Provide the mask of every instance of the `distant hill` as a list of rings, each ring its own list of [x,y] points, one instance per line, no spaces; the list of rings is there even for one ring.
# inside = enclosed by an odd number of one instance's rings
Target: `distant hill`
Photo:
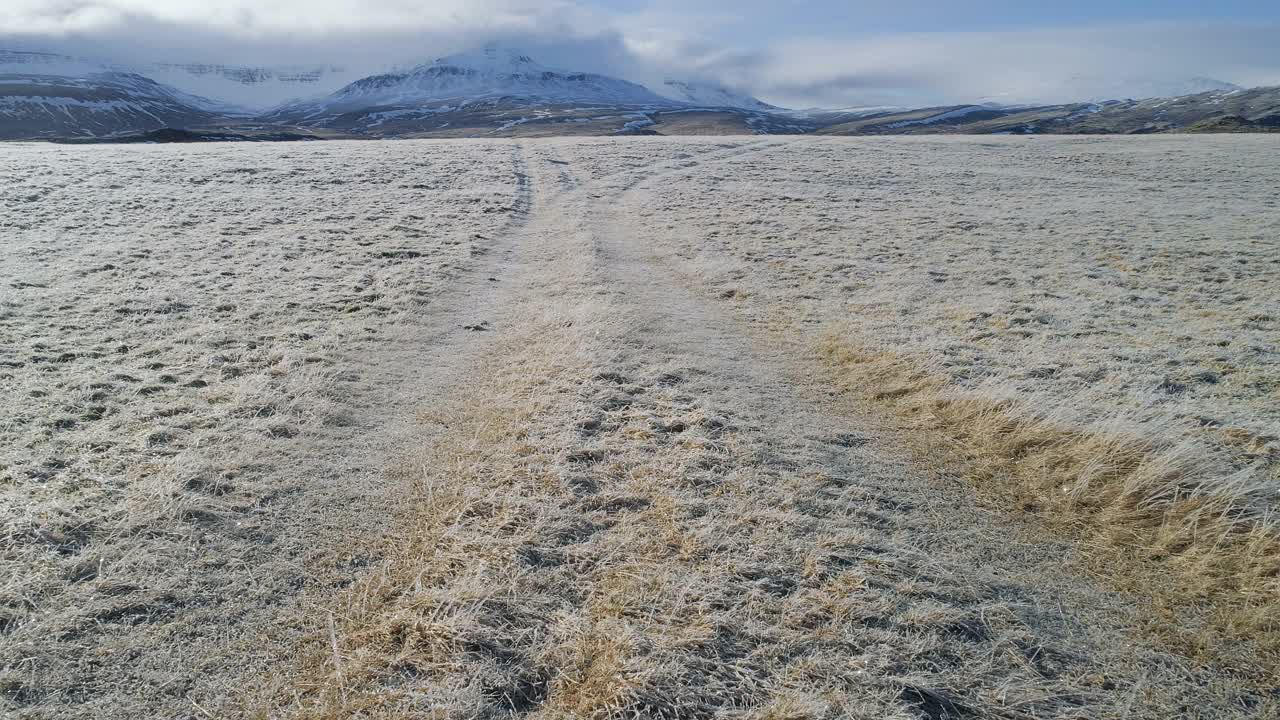
[[[229,142],[269,142],[318,141],[324,138],[314,135],[285,132],[268,132],[243,134],[224,131],[198,131],[170,128],[165,128],[136,134],[115,135],[108,138],[54,138],[52,142],[67,144],[105,143],[110,144],[155,144]]]
[[[0,50],[0,74],[50,75],[64,77],[84,77],[92,73],[117,72],[137,74],[191,95],[217,99],[220,110],[252,114],[296,98],[309,97],[331,92],[367,74],[354,69],[330,64],[308,65],[245,65],[193,62],[149,63],[120,63],[105,59],[74,57],[63,54]]]
[[[1233,133],[1280,132],[1280,115],[1270,115],[1257,120],[1253,120],[1236,115],[1226,115],[1196,122],[1184,129],[1184,132],[1199,133]]]
[[[1214,127],[1233,127],[1232,132],[1266,131],[1280,121],[1280,87],[1245,90],[1219,90],[1177,97],[1027,107],[1023,106],[973,105],[940,107],[869,114],[846,120],[833,116],[817,133],[839,135],[970,134],[1137,134],[1175,132],[1211,132]],[[1239,118],[1237,122],[1228,122],[1225,118]]]
[[[259,138],[305,136],[368,138],[648,134],[805,134],[850,135],[978,134],[1131,134],[1177,132],[1275,132],[1280,122],[1280,88],[1244,89],[1204,77],[1170,85],[1127,81],[1116,86],[1144,93],[1188,88],[1196,92],[1174,96],[1034,106],[978,104],[917,108],[867,107],[838,110],[788,111],[721,84],[668,79],[657,91],[608,75],[547,67],[519,51],[491,46],[404,69],[357,77],[337,66],[277,68],[176,63],[129,66],[62,55],[0,50],[0,139],[71,139],[119,141],[166,128],[197,133],[153,138]]]
[[[186,94],[139,75],[126,73],[91,73],[83,77],[73,78],[42,75],[0,75],[0,139],[28,139],[62,137],[102,137],[121,133],[142,132],[169,127],[200,127],[228,122],[228,118],[212,109],[213,102]]]

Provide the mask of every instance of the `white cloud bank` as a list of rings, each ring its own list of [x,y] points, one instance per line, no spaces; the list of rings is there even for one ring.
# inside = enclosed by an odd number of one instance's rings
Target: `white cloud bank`
[[[251,0],[187,0],[8,0],[0,10],[0,26],[11,32],[45,34],[110,32],[140,21],[257,36],[398,32],[409,29],[444,31],[483,28],[528,27],[530,23],[576,8],[571,2],[556,0],[537,2],[533,0],[435,0],[428,2],[409,0],[273,0],[266,2]]]
[[[700,10],[695,0],[684,10],[619,12],[579,0],[124,0],[3,0],[0,4],[0,48],[39,49],[131,61],[192,61],[254,64],[312,62],[376,66],[421,61],[486,42],[500,42],[527,49],[548,64],[613,73],[646,83],[668,75],[719,80],[748,90],[769,101],[790,106],[917,105],[982,101],[1055,102],[1158,92],[1190,78],[1208,77],[1244,85],[1280,84],[1280,25],[1260,23],[1160,23],[1071,28],[905,34],[841,34],[834,28],[821,38],[781,35],[759,47],[736,47],[708,39],[703,30],[732,19]]]
[[[1015,103],[1056,102],[1161,93],[1163,89],[1181,87],[1194,78],[1211,78],[1247,86],[1280,84],[1280,26],[1220,24],[1141,24],[1120,26],[994,32],[899,34],[856,40],[784,41],[772,47],[767,58],[742,76],[762,91],[796,102],[839,104],[852,100],[874,104],[990,101]]]

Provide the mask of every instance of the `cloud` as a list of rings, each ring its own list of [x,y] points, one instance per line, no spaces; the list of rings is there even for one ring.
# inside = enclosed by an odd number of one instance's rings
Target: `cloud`
[[[1152,92],[1201,75],[1245,85],[1280,84],[1280,25],[1273,23],[1154,23],[973,32],[876,33],[834,28],[814,37],[812,17],[802,24],[753,23],[749,14],[729,14],[720,0],[675,2],[598,0],[101,0],[1,0],[0,45],[120,60],[255,63],[321,62],[372,68],[421,61],[492,41],[526,49],[547,64],[611,73],[649,84],[668,76],[715,80],[753,92],[767,101],[790,106],[915,105],[982,101],[1056,102]],[[735,37],[762,38],[757,42],[736,42]]]
[[[608,28],[593,10],[566,0],[275,0],[5,0],[0,3],[0,42],[26,49],[45,49],[72,54],[107,53],[122,61],[172,59],[174,52],[187,59],[209,62],[348,61],[351,57],[388,62],[418,61],[493,40],[517,39],[543,45],[573,43],[607,35]]]
[[[1174,24],[1166,23],[994,32],[899,34],[860,38],[780,41],[769,48],[767,58],[738,80],[781,101],[834,105],[959,103],[986,100],[1010,102],[1059,102],[1139,95],[1184,87],[1190,79],[1206,77],[1244,85],[1280,84],[1280,24]]]
[[[184,26],[241,35],[315,35],[356,34],[418,30],[435,32],[460,30],[529,28],[549,17],[555,17],[576,6],[564,0],[435,0],[426,3],[407,0],[276,0],[264,3],[253,0],[17,0],[8,0],[0,10],[0,26],[13,33],[59,34],[112,32],[138,22]]]

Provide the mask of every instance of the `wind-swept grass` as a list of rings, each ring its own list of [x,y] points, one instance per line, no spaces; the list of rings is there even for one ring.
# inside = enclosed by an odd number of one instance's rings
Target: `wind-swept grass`
[[[933,437],[932,447],[948,447],[975,486],[1015,513],[1029,511],[1080,542],[1099,577],[1149,597],[1160,612],[1155,632],[1193,656],[1276,667],[1278,587],[1276,513],[1280,508],[1280,363],[1275,235],[1280,229],[1273,188],[1280,175],[1266,138],[1175,138],[1133,140],[985,138],[815,144],[807,154],[761,151],[650,189],[629,209],[647,237],[656,237],[669,269],[789,345],[823,358],[831,381],[864,397],[888,419]],[[1266,647],[1266,658],[1233,650],[1237,639]]]
[[[933,451],[941,447],[963,462],[953,463],[980,492],[1012,508],[1031,513],[1080,541],[1094,572],[1112,583],[1151,598],[1164,621],[1150,628],[1172,644],[1202,658],[1234,665],[1274,667],[1280,657],[1280,532],[1267,507],[1274,488],[1249,469],[1223,475],[1233,461],[1212,446],[1186,437],[1180,428],[1118,417],[1098,419],[1086,427],[1057,419],[1054,412],[1073,398],[1007,393],[1003,396],[956,389],[910,356],[883,350],[871,351],[852,345],[847,335],[833,333],[822,342],[821,353],[839,386],[893,412]],[[1235,641],[1255,643],[1267,654],[1253,659],[1231,654]],[[1187,625],[1176,618],[1190,609],[1205,618],[1205,625]]]

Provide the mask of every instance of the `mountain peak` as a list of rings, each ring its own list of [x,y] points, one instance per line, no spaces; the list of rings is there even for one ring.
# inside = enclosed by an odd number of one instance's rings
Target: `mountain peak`
[[[528,106],[542,104],[582,106],[670,107],[674,103],[633,82],[594,73],[565,71],[545,67],[525,53],[495,46],[487,46],[478,50],[446,56],[408,70],[368,76],[354,82],[325,98],[282,106],[277,112],[307,120],[340,112],[357,112],[376,107],[393,109],[455,107],[468,105],[501,103],[511,106]]]
[[[457,67],[475,70],[484,74],[501,75],[511,75],[534,72],[541,72],[548,69],[535,61],[531,56],[513,49],[490,45],[479,49],[454,54],[436,59],[431,65],[438,67]]]

